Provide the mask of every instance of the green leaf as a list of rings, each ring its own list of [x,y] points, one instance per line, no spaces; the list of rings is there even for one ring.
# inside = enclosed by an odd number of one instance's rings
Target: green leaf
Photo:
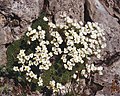
[[[8,47],[7,52],[7,66],[11,66],[15,64],[14,63],[18,60],[17,59],[16,57],[19,52],[20,48],[21,40],[18,40],[14,42]]]
[[[42,27],[44,30],[48,30],[48,26],[47,22],[43,20],[44,16],[46,16],[46,13],[44,12],[42,12],[39,17],[39,18],[34,21],[33,22],[32,27],[33,29],[37,29],[38,25]]]

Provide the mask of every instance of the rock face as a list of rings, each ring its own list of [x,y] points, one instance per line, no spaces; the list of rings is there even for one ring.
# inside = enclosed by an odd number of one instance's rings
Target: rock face
[[[63,12],[68,13],[66,14],[72,17],[72,18],[76,18],[76,19],[84,21],[84,0],[79,1],[81,0],[49,0],[49,4],[48,9],[49,13],[53,14],[51,15],[55,17],[53,19],[56,21],[54,22],[59,22],[59,17]]]
[[[106,36],[107,42],[106,40],[107,46],[105,50],[103,50],[102,57],[101,59],[96,61],[96,64],[103,65],[105,70],[104,71],[104,75],[102,76],[97,76],[99,75],[94,76],[94,82],[103,86],[103,90],[96,92],[95,90],[96,96],[111,96],[112,93],[115,96],[119,96],[120,94],[120,87],[119,83],[120,79],[120,72],[119,68],[120,64],[120,17],[120,0],[0,0],[0,50],[0,64],[5,64],[6,62],[6,47],[14,40],[20,37],[26,30],[27,26],[31,24],[33,20],[34,20],[39,16],[39,12],[43,10],[47,10],[47,11],[50,16],[51,21],[55,23],[56,22],[60,22],[59,15],[63,13],[61,12],[66,12],[67,14],[73,18],[75,18],[84,22],[90,21],[92,22],[96,22],[100,23],[105,30]],[[114,88],[114,84],[118,86]],[[112,88],[114,89],[112,91],[111,87]]]
[[[96,75],[94,81],[94,82],[99,84],[103,86],[103,88],[102,90],[97,92],[96,95],[97,96],[119,96],[120,94],[120,74],[119,76],[120,71],[119,69],[120,63],[120,29],[119,31],[120,25],[120,21],[119,23],[120,17],[120,1],[118,0],[86,0],[86,4],[87,8],[86,8],[89,14],[89,20],[92,21],[98,22],[103,25],[104,30],[105,29],[106,36],[107,42],[106,40],[107,46],[103,53],[103,58],[96,63],[104,66],[104,72],[103,76],[100,76]]]
[[[120,94],[120,74],[119,76],[120,73],[120,69],[119,71],[120,67],[120,58],[118,61],[113,63],[113,65],[109,66],[105,66],[104,69],[104,74],[105,75],[101,76],[96,75],[95,78],[95,82],[96,82],[102,85],[103,86],[104,86],[102,90],[97,92],[96,96],[100,96],[98,95],[102,96],[100,95],[107,96],[119,96]]]
[[[119,52],[120,50],[120,43],[119,45],[120,39],[119,40],[120,34],[120,29],[119,31],[120,26],[118,22],[118,19],[109,14],[102,4],[97,0],[94,0],[94,4],[93,1],[89,0],[86,2],[88,9],[87,7],[91,20],[92,20],[96,22],[98,22],[103,25],[104,28],[106,32],[107,43],[107,47],[106,51],[109,51],[110,53],[115,52]]]
[[[13,41],[21,37],[26,30],[27,29],[27,25],[28,27],[32,22],[34,20],[39,16],[39,11],[40,13],[43,7],[43,2],[44,4],[43,0],[0,0],[0,49],[1,47],[0,52],[0,65],[2,65],[6,63],[6,49],[9,44]]]

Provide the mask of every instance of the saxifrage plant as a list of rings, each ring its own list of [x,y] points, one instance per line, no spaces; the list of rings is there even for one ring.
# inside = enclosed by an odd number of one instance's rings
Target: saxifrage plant
[[[92,72],[98,72],[101,76],[102,74],[103,67],[99,66],[99,67],[94,66],[94,64],[89,64],[88,62],[91,58],[91,57],[95,56],[100,59],[100,55],[101,49],[105,47],[106,45],[105,41],[104,30],[100,28],[98,23],[94,23],[88,22],[88,23],[84,25],[80,20],[80,22],[75,19],[70,18],[70,17],[65,14],[64,14],[59,17],[64,21],[62,23],[58,23],[54,24],[54,23],[48,21],[47,17],[44,17],[43,19],[46,26],[47,27],[38,25],[36,29],[29,27],[28,26],[28,30],[26,33],[24,37],[25,38],[22,43],[21,41],[21,46],[17,51],[18,53],[16,57],[15,56],[16,63],[13,64],[13,70],[19,73],[21,73],[24,78],[29,82],[36,84],[40,89],[44,87],[53,90],[54,94],[55,93],[60,91],[64,93],[66,92],[65,84],[69,82],[73,79],[79,80],[80,76],[84,76],[86,79],[91,73]]]

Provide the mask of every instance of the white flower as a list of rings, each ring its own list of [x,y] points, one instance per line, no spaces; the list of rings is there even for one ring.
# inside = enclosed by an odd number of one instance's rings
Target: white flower
[[[36,66],[40,65],[39,64],[39,62],[37,60],[32,63]],[[39,60],[39,59],[38,58],[38,60]]]
[[[79,24],[83,26],[83,22],[81,21],[79,21]]]
[[[18,63],[24,64],[25,63],[25,59],[21,58],[17,58],[19,59]]]
[[[91,55],[93,53],[91,48],[88,48],[87,50]]]
[[[21,56],[25,56],[25,50],[22,49],[22,51],[21,49],[19,55]]]
[[[37,75],[34,74],[34,77],[32,78],[37,79]]]
[[[50,86],[54,88],[55,86],[55,81],[53,80],[51,81],[50,82]]]
[[[82,75],[85,75],[86,71],[86,70],[83,69],[81,72]]]
[[[63,62],[66,63],[67,61],[66,57],[65,59],[64,57]]]
[[[44,69],[44,67],[45,66],[41,65],[39,67],[40,70]]]
[[[40,52],[41,51],[41,47],[39,46],[38,46],[34,49],[36,49],[36,52]]]
[[[30,37],[28,36],[30,35],[29,32],[28,33],[27,31],[26,36]]]
[[[38,26],[37,28],[39,31],[42,30],[41,26]]]
[[[52,57],[53,55],[52,51],[51,53],[50,51],[49,56]]]
[[[30,45],[32,43],[29,41],[26,42]]]
[[[77,75],[75,74],[73,74],[73,78],[76,79],[77,77]]]
[[[65,47],[64,49],[64,53],[68,53],[68,51]]]
[[[64,66],[66,70],[68,67],[65,63]]]
[[[48,18],[46,17],[43,18],[44,21],[48,21]]]
[[[95,70],[96,72],[96,66],[95,68],[94,64],[91,64],[91,66],[90,70],[94,72]]]
[[[26,77],[28,78],[25,79],[29,81],[27,82],[31,82],[31,78]]]
[[[14,65],[13,70],[15,71],[19,71],[18,67],[15,67]]]
[[[71,18],[67,16],[66,18],[65,18],[67,23],[73,23],[73,19],[71,19]]]
[[[80,61],[82,65],[84,62],[85,61],[81,59]]]
[[[104,69],[102,68],[104,67],[100,66],[96,69],[99,70],[100,70],[100,71]]]
[[[106,43],[102,44],[101,48],[105,48],[106,47]]]
[[[24,70],[28,72],[32,69],[28,66],[24,66],[25,69]]]
[[[50,67],[46,65],[45,67],[44,65],[44,70],[48,70],[49,68]]]
[[[65,32],[65,36],[69,36],[69,33],[67,32]]]
[[[72,68],[74,67],[70,66],[69,65],[68,70],[72,70]]]
[[[25,59],[28,61],[30,59],[29,56],[25,56]]]
[[[49,22],[48,25],[52,28],[56,28],[55,24],[54,24],[51,22]]]
[[[57,50],[59,53],[60,55],[62,52],[61,48],[57,48]]]
[[[60,29],[64,28],[64,26],[65,25],[61,24],[59,26]]]
[[[53,53],[56,55],[58,55],[58,52],[56,51]]]
[[[34,74],[31,70],[28,75],[32,78],[34,77]]]
[[[37,39],[35,35],[31,37],[31,41],[35,41]]]
[[[103,75],[103,72],[101,71],[99,71],[99,75]]]
[[[30,31],[30,35],[35,34],[37,32],[36,29],[34,29]]]
[[[97,38],[96,34],[92,34],[91,37],[92,38],[96,39]]]
[[[97,54],[97,58],[100,59],[101,57],[101,55],[99,54]]]
[[[29,53],[29,58],[33,58],[33,54],[34,55],[32,52],[30,55]]]
[[[83,76],[86,78],[89,76],[86,74]]]
[[[38,86],[43,86],[43,81],[41,77],[39,77]]]
[[[63,88],[62,87],[62,84],[58,83],[56,85],[58,86],[55,86],[59,89]]]
[[[51,43],[48,41],[46,41],[46,45],[49,45]]]
[[[24,71],[24,67],[23,64],[21,68],[20,66],[20,71],[23,72]]]
[[[76,36],[75,40],[74,38],[75,43],[79,44],[80,42],[80,38]]]
[[[33,30],[32,29],[29,25],[28,30],[29,31]]]
[[[58,43],[54,43],[55,47],[59,47],[59,44]]]

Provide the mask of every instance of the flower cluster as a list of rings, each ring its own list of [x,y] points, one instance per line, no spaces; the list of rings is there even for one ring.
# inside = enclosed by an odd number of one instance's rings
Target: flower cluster
[[[40,74],[38,75],[33,72],[32,67],[39,67],[39,70],[48,70],[49,68],[52,64],[50,61],[50,59],[53,55],[53,53],[52,52],[48,52],[47,46],[49,43],[49,41],[45,40],[45,34],[46,32],[44,30],[43,31],[39,25],[36,31],[36,29],[31,30],[33,29],[30,27],[28,27],[28,32],[25,34],[30,38],[29,40],[29,44],[31,44],[31,42],[35,42],[37,41],[39,42],[38,46],[35,47],[35,52],[33,53],[31,53],[28,55],[25,54],[25,50],[22,49],[17,56],[18,60],[18,63],[21,64],[21,67],[17,68],[19,67],[15,67],[13,68],[15,71],[26,72],[27,80],[30,81],[34,79],[38,80],[38,82],[37,82],[39,86],[40,86],[44,85],[42,84],[43,82],[42,77],[41,79]]]
[[[103,67],[101,66],[97,67],[93,64],[86,64],[86,71],[84,68],[81,72],[81,74],[87,78],[88,76],[88,74],[89,76],[91,72],[93,72],[98,71],[99,75],[103,75],[102,71],[103,69]]]
[[[65,91],[65,86],[64,86],[60,83],[58,83],[53,80],[49,82],[49,85],[51,85],[47,87],[52,89],[54,93],[57,92],[61,91]]]
[[[98,23],[94,23],[88,22],[84,27],[82,22],[77,22],[77,20],[72,19],[69,17],[65,15],[60,16],[64,19],[64,23],[60,24],[53,24],[52,22],[48,23],[50,27],[50,35],[54,37],[52,41],[50,42],[56,47],[53,47],[52,51],[54,51],[54,54],[57,55],[62,53],[62,57],[61,58],[63,62],[65,69],[72,70],[75,65],[79,63],[83,64],[85,58],[89,60],[92,55],[96,55],[98,59],[100,56],[101,48],[103,48],[107,45],[103,42],[105,41],[104,33],[102,29],[98,26]],[[63,42],[65,44],[63,51],[60,46]],[[58,30],[59,28],[59,32]]]
[[[50,69],[50,67],[55,65],[55,62],[52,61],[53,58],[61,60],[61,65],[63,69],[62,70],[72,71],[74,67],[78,67],[80,65],[85,65],[85,66],[87,70],[83,70],[82,69],[81,75],[82,73],[85,77],[86,75],[86,71],[89,73],[92,71],[94,72],[94,71],[98,70],[100,74],[102,74],[101,72],[103,68],[101,67],[96,67],[92,64],[90,65],[86,64],[88,60],[90,60],[92,56],[97,56],[97,58],[100,58],[100,55],[101,49],[105,47],[106,46],[105,41],[104,33],[102,29],[99,27],[98,23],[93,23],[89,22],[86,24],[85,25],[81,22],[77,22],[77,20],[69,17],[64,14],[65,15],[61,15],[61,17],[63,20],[63,22],[61,23],[54,24],[54,23],[47,21],[49,20],[45,17],[44,16],[43,20],[48,23],[49,27],[47,31],[43,30],[44,29],[40,26],[37,27],[37,29],[33,29],[30,27],[28,27],[28,31],[26,34],[26,36],[30,39],[26,42],[31,46],[32,45],[34,46],[33,53],[32,51],[29,55],[27,52],[27,50],[23,49],[22,48],[17,56],[19,66],[14,66],[13,70],[25,73],[26,77],[26,78],[29,82],[36,81],[39,86],[43,86],[44,85],[44,81],[42,78],[43,72],[45,72]],[[48,86],[50,86],[47,88],[52,88],[54,92],[58,92],[60,90],[64,89],[63,85],[61,83],[57,83],[54,81],[52,76],[51,75],[51,80]],[[73,77],[74,78],[78,77],[74,74]],[[37,45],[33,45],[36,41]],[[34,72],[37,71],[38,73]]]

